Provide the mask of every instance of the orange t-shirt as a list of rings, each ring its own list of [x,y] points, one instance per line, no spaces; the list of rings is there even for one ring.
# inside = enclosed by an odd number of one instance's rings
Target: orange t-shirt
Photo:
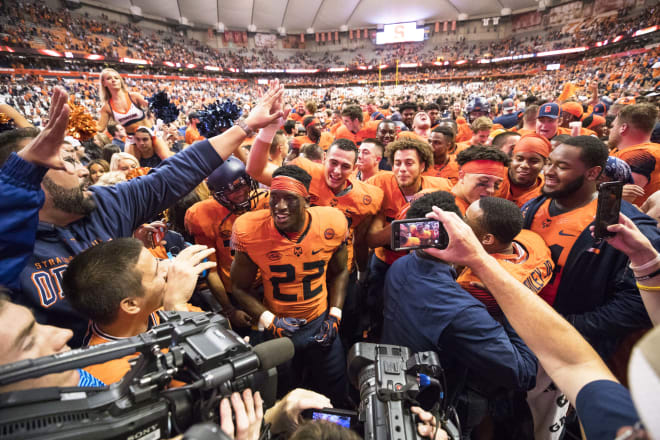
[[[234,253],[230,247],[231,232],[237,215],[232,213],[213,198],[196,203],[187,210],[185,217],[185,226],[188,232],[194,236],[195,242],[215,249],[215,253],[209,260],[218,262],[216,269],[227,292],[232,292],[232,288],[230,276],[230,271]],[[268,209],[268,191],[257,190],[259,196],[256,201],[256,207],[252,210]]]
[[[551,305],[554,303],[558,287],[561,281],[562,271],[572,247],[579,236],[592,222],[596,213],[597,199],[582,207],[553,216],[550,215],[549,206],[552,199],[548,199],[540,206],[535,215],[530,229],[540,235],[548,246],[551,252],[553,261],[555,265],[554,274],[549,284],[541,291],[540,296]]]
[[[197,141],[203,140],[206,139],[202,136],[201,136],[197,128],[193,127],[194,126],[190,126],[186,129],[185,134],[185,140],[186,144],[192,144]]]
[[[381,211],[388,223],[396,219],[399,212],[408,202],[408,201],[398,185],[395,175],[390,171],[384,171],[367,180],[367,183],[374,185],[383,190],[384,196]],[[421,190],[426,189],[433,189],[437,190],[450,191],[452,186],[451,182],[447,179],[439,177],[421,176]],[[397,258],[397,254],[390,250],[389,246],[376,248],[375,253],[376,257],[390,265]]]
[[[423,142],[428,143],[428,138],[423,137],[412,131],[402,131],[397,134],[396,139],[397,140],[403,139],[410,138],[410,139],[419,140]]]
[[[362,129],[356,133],[352,133],[346,126],[342,124],[336,131],[335,136],[336,139],[348,139],[354,142],[356,145],[361,143],[364,139],[376,137],[377,128],[380,122],[381,121],[375,120],[377,121],[369,121],[364,123]]]
[[[529,230],[522,230],[513,240],[514,254],[491,254],[507,272],[535,293],[539,293],[548,283],[552,277],[554,266],[550,250],[542,238],[534,232]],[[496,301],[488,290],[472,285],[473,282],[481,282],[470,268],[465,268],[456,280],[462,288],[485,304],[490,314],[496,317],[500,316],[502,313]]]
[[[249,257],[261,270],[264,288],[264,306],[275,315],[305,319],[309,322],[323,314],[328,309],[326,278],[328,263],[334,254],[345,241],[348,231],[347,221],[342,212],[335,208],[317,206],[306,209],[308,217],[307,224],[296,241],[292,241],[281,233],[275,226],[270,212],[265,210],[248,212],[235,220],[231,243],[232,249],[246,253]]]
[[[336,194],[329,188],[325,180],[324,171],[324,166],[304,158],[298,157],[290,164],[298,166],[306,171],[312,178],[309,190],[311,206],[328,206],[338,208],[348,219],[349,231],[347,239],[348,261],[348,269],[350,273],[353,268],[353,259],[354,251],[353,247],[355,230],[364,220],[372,217],[380,211],[383,200],[383,191],[375,186],[350,177],[347,181],[347,188]]]
[[[327,150],[334,140],[333,135],[327,132],[322,132],[318,144],[324,151],[328,151]],[[291,148],[298,149],[302,147],[302,145],[310,143],[315,143],[307,136],[297,136],[293,138],[291,144]]]
[[[652,193],[660,189],[660,144],[650,142],[636,145],[611,153],[614,156],[623,160],[629,164],[633,173],[641,174],[648,179],[648,183],[644,186],[644,196],[636,198],[633,203],[640,207]]]
[[[449,179],[453,186],[458,180],[459,167],[458,164],[453,157],[448,157],[448,161],[443,165],[436,164],[423,173],[424,176],[441,177]]]

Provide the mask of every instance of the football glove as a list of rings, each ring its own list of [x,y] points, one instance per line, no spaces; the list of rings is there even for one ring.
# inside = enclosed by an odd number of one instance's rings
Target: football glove
[[[299,330],[302,326],[306,324],[306,320],[302,319],[287,317],[280,317],[276,316],[266,330],[270,332],[276,337],[290,337]]]
[[[321,345],[326,347],[332,345],[333,342],[337,335],[341,319],[333,315],[329,314],[325,320],[320,327],[319,331],[315,337],[315,341]]]

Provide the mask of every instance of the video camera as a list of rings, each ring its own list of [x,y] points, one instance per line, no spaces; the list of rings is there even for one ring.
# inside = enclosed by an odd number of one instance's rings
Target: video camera
[[[274,403],[277,383],[276,366],[293,357],[293,345],[288,338],[280,338],[251,347],[229,328],[225,318],[214,313],[159,312],[161,324],[140,335],[88,348],[79,349],[0,366],[0,386],[48,374],[71,370],[139,353],[132,361],[133,366],[121,381],[106,387],[44,388],[11,392],[0,395],[0,439],[90,439],[155,440],[181,434],[193,424],[210,421],[217,423],[219,402],[222,397],[249,388],[261,392],[267,407]],[[177,388],[167,388],[173,378],[187,384]]]
[[[363,425],[364,439],[380,439],[403,440],[423,438],[417,433],[416,420],[409,407],[415,405],[435,414],[439,426],[446,431],[450,439],[460,439],[460,428],[457,418],[454,422],[449,420],[449,415],[456,412],[446,404],[444,374],[437,354],[431,351],[418,353],[411,355],[408,347],[371,343],[357,343],[351,349],[348,355],[348,375],[352,383],[360,392],[360,406],[358,418]]]

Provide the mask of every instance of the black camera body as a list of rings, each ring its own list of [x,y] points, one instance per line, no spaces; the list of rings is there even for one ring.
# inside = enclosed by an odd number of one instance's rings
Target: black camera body
[[[348,355],[348,373],[350,381],[360,392],[359,421],[363,423],[364,439],[384,439],[399,440],[422,439],[417,430],[417,421],[410,409],[414,405],[436,414],[438,425],[447,431],[450,439],[460,439],[459,429],[446,418],[447,410],[441,406],[445,390],[438,380],[444,375],[436,352],[423,352],[412,355],[407,347],[382,344],[364,343],[357,343],[351,349]]]
[[[286,338],[252,347],[230,329],[225,318],[214,313],[160,312],[161,324],[140,335],[95,346],[0,366],[0,386],[30,378],[101,363],[136,353],[142,354],[130,362],[134,365],[121,381],[106,387],[44,388],[10,392],[0,395],[0,439],[6,439],[153,439],[168,438],[184,432],[191,425],[202,422],[217,422],[219,400],[233,392],[249,388],[260,391],[267,405],[274,403],[277,383],[276,365],[293,357],[293,344]],[[172,379],[185,382],[184,386],[168,388]]]

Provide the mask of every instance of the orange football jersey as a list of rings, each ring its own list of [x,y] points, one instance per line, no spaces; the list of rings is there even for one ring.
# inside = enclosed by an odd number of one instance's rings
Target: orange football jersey
[[[399,187],[394,173],[390,171],[385,171],[370,178],[366,183],[374,185],[382,189],[384,196],[382,207],[380,212],[384,215],[388,223],[397,218],[398,213],[408,202],[405,196]],[[421,190],[426,189],[433,189],[446,191],[450,191],[452,186],[451,182],[447,179],[439,177],[422,176],[421,181]],[[388,264],[390,264],[400,256],[389,249],[385,247],[375,248],[375,256]]]
[[[449,179],[453,186],[458,180],[459,167],[457,162],[455,161],[455,157],[449,157],[449,160],[445,164],[441,165],[436,164],[423,173],[424,176],[441,177]]]
[[[230,247],[231,234],[233,225],[237,217],[213,198],[210,198],[195,204],[187,210],[185,217],[185,225],[188,232],[193,235],[196,243],[215,248],[215,253],[210,259],[217,262],[216,268],[227,292],[231,292],[230,270],[233,259],[233,253]],[[262,190],[258,190],[259,196],[255,210],[264,209],[269,209],[268,200],[269,192]]]
[[[340,139],[342,138],[352,140],[356,145],[361,143],[364,139],[371,138],[375,138],[378,125],[379,125],[380,121],[377,120],[365,122],[362,129],[357,133],[353,133],[343,124],[337,129],[335,134],[335,138]]]
[[[125,374],[131,369],[129,360],[138,355],[137,353],[132,355],[128,355],[121,358],[111,360],[101,364],[91,365],[83,368],[88,372],[106,384],[109,385],[122,379]],[[86,334],[83,342],[84,346],[89,347],[113,341],[122,340],[126,338],[111,336],[99,329],[95,323],[91,323]],[[159,316],[155,312],[150,314],[148,327],[149,329],[160,324]],[[193,312],[203,312],[201,308],[188,304],[188,311]],[[173,380],[172,385],[179,386],[184,385],[180,382]],[[167,348],[162,350],[166,352]]]
[[[582,207],[552,217],[549,212],[550,198],[540,206],[535,215],[530,229],[540,235],[548,246],[551,252],[553,261],[555,265],[554,274],[549,284],[541,291],[540,296],[551,305],[553,304],[561,278],[562,271],[572,247],[579,236],[594,219],[596,213],[597,199]]]
[[[514,254],[491,254],[505,270],[531,290],[538,294],[549,282],[553,274],[554,264],[551,257],[551,253],[541,236],[530,230],[522,230],[513,240]],[[488,290],[472,285],[473,282],[481,283],[470,268],[465,268],[456,280],[462,288],[484,303],[492,316],[501,316],[501,311],[497,303]]]
[[[383,200],[383,191],[379,188],[351,177],[347,180],[348,188],[336,194],[327,186],[324,175],[324,166],[304,158],[298,157],[290,163],[297,166],[308,172],[312,178],[309,189],[311,206],[328,206],[337,208],[347,217],[349,226],[349,232],[347,240],[348,260],[349,273],[353,268],[353,257],[354,253],[353,246],[354,234],[357,227],[366,219],[377,214],[381,208]]]
[[[281,233],[275,226],[270,212],[265,210],[248,212],[235,220],[231,243],[232,249],[246,253],[249,257],[261,270],[264,288],[264,305],[275,315],[305,319],[309,322],[324,313],[328,308],[326,280],[328,263],[334,254],[346,240],[348,229],[347,221],[342,212],[335,208],[318,206],[307,209],[309,219],[306,227],[296,241],[292,241]]]
[[[616,151],[612,155],[621,159],[629,164],[633,173],[642,174],[649,179],[644,189],[644,196],[636,198],[633,203],[640,207],[652,193],[660,189],[660,144],[652,143],[649,142],[629,147],[623,150]]]

